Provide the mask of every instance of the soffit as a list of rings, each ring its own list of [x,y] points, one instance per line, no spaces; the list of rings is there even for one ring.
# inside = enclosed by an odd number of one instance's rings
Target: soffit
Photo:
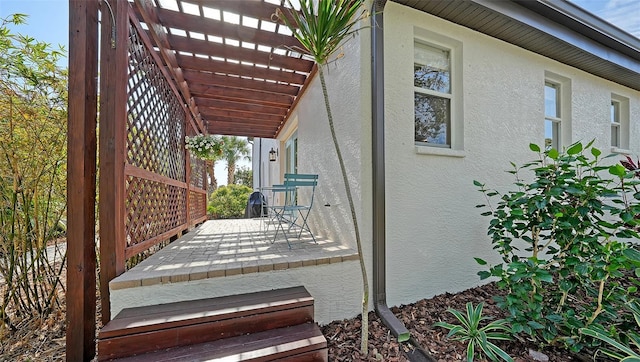
[[[441,1],[417,0],[393,0],[398,3],[403,4],[510,43],[574,67],[640,91],[640,40],[566,1],[528,0],[463,0]]]
[[[156,50],[168,68],[184,99],[199,115],[209,133],[216,134],[274,138],[282,128],[314,70],[313,62],[304,58],[296,49],[300,49],[300,44],[285,25],[274,20],[273,15],[277,8],[286,8],[286,0],[130,0],[140,22],[154,42]]]

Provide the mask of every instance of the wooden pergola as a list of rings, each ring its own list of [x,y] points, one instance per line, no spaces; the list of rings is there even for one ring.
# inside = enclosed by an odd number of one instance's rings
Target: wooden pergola
[[[184,136],[202,133],[276,138],[316,70],[312,61],[303,58],[298,43],[289,30],[274,17],[275,9],[286,7],[285,0],[70,0],[68,159],[68,268],[67,295],[67,361],[91,360],[95,354],[96,274],[96,172],[100,169],[98,214],[99,218],[100,290],[103,322],[110,320],[109,281],[125,271],[127,260],[168,240],[172,240],[206,219],[206,175],[204,162],[191,157],[184,147]]]

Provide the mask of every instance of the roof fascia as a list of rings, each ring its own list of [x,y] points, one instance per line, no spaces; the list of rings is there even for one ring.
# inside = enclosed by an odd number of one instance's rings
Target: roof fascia
[[[471,0],[472,2],[496,12],[500,13],[513,19],[552,36],[600,58],[625,68],[636,73],[640,74],[640,51],[632,51],[633,57],[614,50],[622,44],[619,40],[611,38],[608,42],[602,43],[577,32],[577,30],[553,20],[552,17],[546,17],[523,6],[522,3],[540,3],[540,0],[530,1],[520,1],[517,3],[513,1],[477,0]],[[592,21],[596,22],[597,18],[591,17]],[[613,26],[610,30],[615,30]],[[623,32],[619,29],[619,33]]]

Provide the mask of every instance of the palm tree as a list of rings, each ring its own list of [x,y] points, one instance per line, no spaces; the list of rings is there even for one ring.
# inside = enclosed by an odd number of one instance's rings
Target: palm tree
[[[222,136],[223,144],[223,159],[225,159],[227,163],[227,184],[229,185],[234,184],[236,165],[237,161],[244,158],[250,159],[249,155],[250,151],[247,140],[233,136]]]
[[[365,355],[368,351],[368,313],[369,287],[356,213],[345,165],[336,135],[324,74],[324,68],[332,60],[331,55],[341,47],[348,37],[359,30],[355,25],[367,15],[366,11],[359,11],[364,5],[364,0],[319,0],[316,11],[313,0],[300,0],[301,12],[288,9],[289,16],[285,15],[279,8],[276,12],[276,16],[285,23],[305,49],[293,49],[313,58],[318,67],[318,72],[322,89],[332,139],[341,171],[353,223],[363,281],[361,352]],[[287,0],[291,9],[293,9],[291,1]]]
[[[218,155],[211,158],[210,157],[211,165],[211,183],[209,189],[209,195],[210,195],[218,188],[218,184],[217,180],[215,176],[215,168],[216,162],[221,160],[223,159],[223,155]]]

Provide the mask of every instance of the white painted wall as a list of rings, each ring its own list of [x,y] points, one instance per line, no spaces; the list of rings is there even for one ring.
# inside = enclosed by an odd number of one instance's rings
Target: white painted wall
[[[612,92],[628,97],[631,103],[631,152],[640,154],[640,93],[506,43],[413,9],[388,1],[384,15],[385,37],[386,168],[387,216],[387,297],[391,305],[407,303],[445,292],[455,292],[481,284],[476,274],[479,269],[472,257],[497,260],[486,235],[488,222],[474,206],[483,202],[482,196],[472,184],[474,179],[501,190],[508,190],[514,179],[503,171],[510,168],[509,161],[522,162],[535,158],[528,148],[530,142],[543,144],[543,89],[546,71],[571,79],[571,141],[596,139],[596,144],[605,154],[610,152],[609,106]],[[464,149],[460,157],[424,154],[414,145],[413,90],[413,50],[414,34],[425,31],[439,34],[462,44]],[[369,160],[362,159],[362,164],[369,165]]]
[[[111,290],[111,316],[115,316],[124,308],[128,308],[149,305],[151,295],[153,304],[159,304],[255,292],[303,285],[314,298],[315,321],[321,324],[326,324],[332,321],[354,316],[359,313],[361,297],[359,278],[359,268],[357,260],[339,263],[274,271],[205,279],[189,282],[157,284],[149,286]]]
[[[365,29],[347,43],[343,49],[344,56],[324,69],[338,139],[346,166],[358,217],[363,243],[367,245],[366,255],[370,258],[371,250],[371,207],[370,196],[371,192],[370,93],[370,75],[369,30]],[[311,218],[312,231],[331,239],[343,242],[351,247],[355,247],[355,238],[342,177],[330,133],[319,76],[316,75],[298,105],[293,115],[298,121],[298,173],[316,173],[320,175],[314,207]]]
[[[276,162],[269,162],[269,152],[272,148],[275,150],[279,150],[279,141],[275,139],[261,138],[254,138],[252,153],[253,187],[255,190],[272,185],[280,182],[280,159],[279,155]]]

